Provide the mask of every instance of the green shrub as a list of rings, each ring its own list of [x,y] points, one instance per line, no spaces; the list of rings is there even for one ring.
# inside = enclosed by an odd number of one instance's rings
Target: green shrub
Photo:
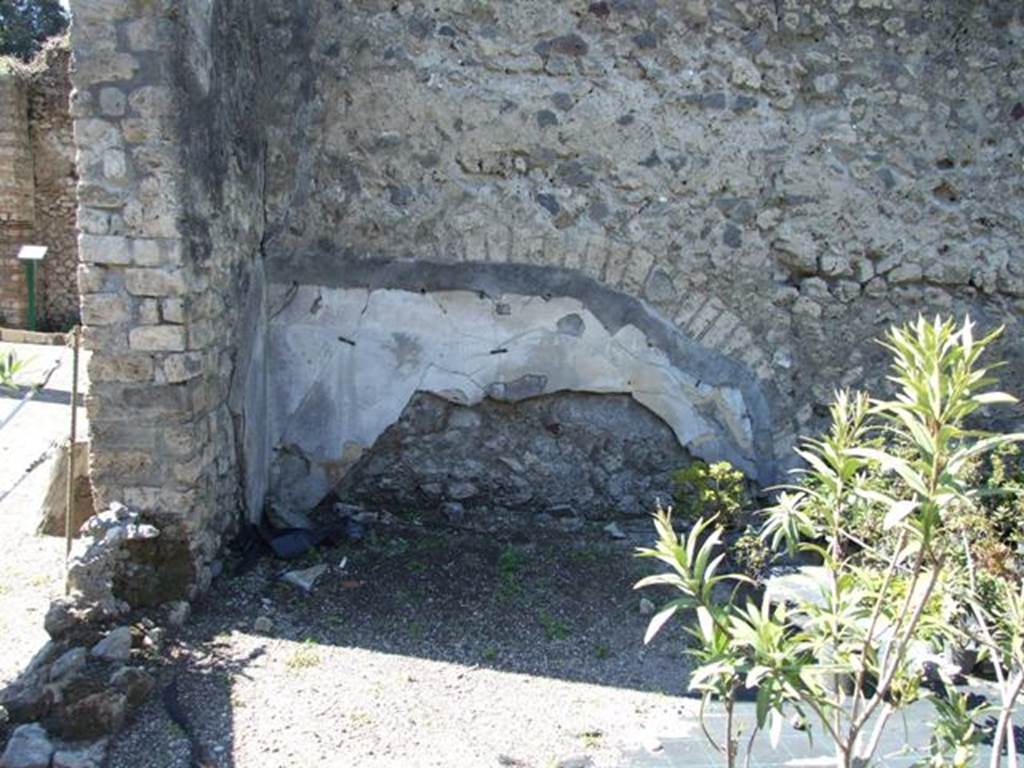
[[[680,612],[697,642],[693,652],[699,664],[689,683],[704,701],[721,700],[725,710],[725,734],[713,743],[728,766],[735,766],[740,750],[732,712],[742,689],[755,691],[756,723],[745,743],[748,761],[754,737],[766,729],[774,746],[789,715],[817,723],[833,746],[836,768],[862,768],[871,764],[886,726],[899,711],[925,695],[923,669],[911,658],[911,648],[922,640],[972,640],[994,661],[999,698],[991,768],[1000,768],[1004,743],[1014,768],[1012,712],[1024,686],[1024,587],[1015,572],[1002,566],[979,569],[975,563],[978,541],[993,542],[1006,532],[990,505],[993,496],[978,476],[977,463],[995,453],[997,463],[1024,434],[988,434],[965,425],[982,407],[1015,402],[1009,395],[989,390],[992,380],[978,358],[1000,331],[975,340],[973,324],[919,318],[915,324],[891,330],[884,342],[895,358],[891,377],[898,392],[893,400],[871,400],[863,393],[838,392],[831,410],[832,427],[823,438],[805,441],[797,452],[806,464],[797,483],[782,490],[759,535],[774,548],[812,553],[824,563],[819,596],[775,603],[768,596],[740,605],[737,590],[723,593],[719,584],[751,582],[747,575],[722,573],[724,524],[709,505],[684,538],[673,530],[670,511],[655,514],[656,546],[638,552],[667,564],[668,572],[642,579],[636,586],[669,585],[679,594],[652,617],[644,642]],[[973,759],[977,733],[966,701],[951,697],[935,704],[938,715],[928,760],[930,765],[970,765]],[[973,533],[973,520],[992,519],[997,532]],[[954,617],[969,616],[973,627],[968,634]],[[1005,461],[997,483],[1008,484]]]
[[[672,474],[675,508],[686,519],[694,520],[704,517],[716,517],[719,524],[728,528],[735,527],[746,502],[746,481],[743,473],[725,460],[711,464],[698,460],[687,467]]]

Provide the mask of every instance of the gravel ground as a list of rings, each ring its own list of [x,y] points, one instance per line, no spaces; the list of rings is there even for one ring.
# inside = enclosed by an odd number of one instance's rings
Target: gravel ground
[[[537,766],[622,766],[627,755],[654,749],[656,734],[693,720],[695,701],[682,698],[686,669],[681,632],[668,632],[645,649],[641,642],[648,618],[641,615],[632,583],[652,566],[630,556],[632,544],[611,541],[599,530],[589,534],[545,535],[543,541],[513,542],[475,534],[414,531],[383,533],[376,542],[319,551],[298,566],[326,563],[331,566],[310,595],[279,581],[282,564],[266,558],[244,576],[222,578],[174,645],[161,683],[175,681],[179,700],[197,737],[202,765],[297,768],[308,766]],[[189,767],[190,742],[168,716],[163,696],[154,696],[130,728],[111,745],[110,768]]]

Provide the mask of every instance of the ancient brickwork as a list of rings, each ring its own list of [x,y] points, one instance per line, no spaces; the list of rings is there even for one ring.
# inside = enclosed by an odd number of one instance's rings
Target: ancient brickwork
[[[682,449],[702,458],[729,457],[763,482],[780,478],[797,436],[820,428],[833,387],[884,382],[885,352],[872,341],[891,323],[922,313],[972,314],[984,327],[1010,326],[999,353],[1011,390],[1024,379],[1021,146],[1024,112],[1024,10],[1008,2],[851,0],[742,3],[725,0],[338,2],[334,0],[73,0],[73,44],[83,316],[91,348],[93,471],[100,504],[119,499],[178,527],[193,549],[200,586],[238,510],[258,520],[267,494],[307,504],[342,480],[420,392],[460,405],[581,392],[631,397],[669,425]]]
[[[64,330],[78,321],[76,214],[74,147],[69,102],[70,87],[69,70],[70,49],[67,39],[61,38],[49,41],[29,65],[12,62],[0,63],[4,106],[0,124],[4,146],[0,169],[0,184],[5,188],[3,245],[4,255],[0,260],[3,300],[0,321],[13,326],[24,326],[27,321],[27,297],[23,265],[16,260],[17,250],[26,243],[47,247],[46,260],[36,265],[36,323],[40,330]]]
[[[27,298],[24,269],[16,257],[20,246],[30,241],[34,230],[34,209],[32,159],[27,116],[26,89],[19,72],[0,61],[0,323],[18,327],[23,326],[27,316]]]
[[[186,536],[193,552],[198,587],[208,583],[222,532],[236,517],[238,487],[233,428],[226,404],[232,364],[236,301],[224,301],[240,289],[238,271],[230,261],[247,242],[236,230],[222,231],[238,218],[259,223],[262,219],[242,207],[213,224],[227,195],[215,201],[213,187],[229,188],[229,175],[209,166],[209,157],[224,145],[188,117],[197,113],[213,121],[221,110],[203,113],[199,104],[219,78],[213,71],[217,19],[208,3],[137,3],[130,0],[81,0],[73,5],[72,43],[75,53],[73,106],[79,170],[80,284],[87,345],[94,351],[90,365],[92,388],[88,403],[93,448],[91,472],[100,505],[116,499],[136,506],[162,525],[165,537]],[[187,172],[189,162],[206,169],[203,176]]]
[[[35,242],[49,248],[41,270],[39,324],[43,329],[64,330],[79,321],[77,280],[76,185],[77,179],[72,124],[69,108],[70,84],[70,45],[65,37],[47,43],[28,68],[28,109],[33,161],[35,193]]]

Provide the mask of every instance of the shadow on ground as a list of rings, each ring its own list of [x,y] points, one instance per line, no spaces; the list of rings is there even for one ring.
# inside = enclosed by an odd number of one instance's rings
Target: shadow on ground
[[[248,574],[221,578],[191,620],[163,673],[163,687],[174,681],[175,695],[156,696],[144,708],[137,723],[115,742],[109,766],[184,766],[192,764],[233,767],[242,751],[273,755],[259,765],[312,766],[326,754],[351,752],[352,742],[367,741],[367,764],[388,765],[388,744],[367,732],[382,730],[391,714],[407,705],[425,719],[438,716],[437,731],[459,739],[460,718],[472,709],[476,692],[464,690],[463,677],[486,678],[493,689],[483,697],[507,721],[518,697],[536,711],[537,678],[581,684],[578,695],[603,705],[597,692],[620,688],[624,700],[639,692],[666,703],[685,692],[686,666],[681,630],[670,630],[645,649],[642,640],[649,617],[641,614],[633,583],[653,566],[632,556],[633,544],[610,540],[600,529],[588,534],[545,533],[543,540],[514,540],[464,532],[389,528],[361,543],[314,551],[295,563],[263,559]],[[328,565],[328,569],[308,595],[279,579],[283,570]],[[247,749],[239,749],[235,725],[241,708],[266,707],[266,719],[245,725]],[[597,747],[603,733],[582,726],[584,735],[568,734],[566,748]],[[483,765],[536,765],[546,768],[548,764],[496,753]],[[304,754],[302,742],[317,742],[320,757]],[[184,718],[195,737],[193,744],[175,721]],[[553,712],[519,712],[520,717],[551,717]],[[461,711],[445,714],[445,696]],[[488,713],[480,711],[471,717],[471,729]],[[416,705],[407,701],[422,694],[431,700]],[[523,723],[506,722],[504,727],[517,732]],[[386,699],[397,694],[403,700],[391,707]],[[286,719],[287,733],[275,732]]]
[[[632,556],[632,543],[609,540],[599,529],[586,534],[547,533],[543,538],[515,540],[461,532],[389,528],[365,543],[313,551],[296,563],[264,559],[246,574],[221,577],[159,662],[159,690],[111,745],[108,768],[299,768],[324,765],[534,768],[690,768],[723,764],[699,730],[696,701],[686,696],[687,662],[683,632],[672,625],[647,648],[641,642],[648,621],[631,586],[655,566]],[[887,734],[882,766],[909,766],[919,758],[907,752],[907,744],[928,737],[931,707],[921,701]],[[754,763],[761,768],[797,764],[827,748],[821,741],[809,746],[805,734],[787,728],[777,750],[762,737],[756,744]],[[310,594],[281,581],[283,571],[325,565],[327,569]],[[712,711],[707,727],[719,734],[722,716]],[[753,704],[742,704],[737,717],[752,720]]]

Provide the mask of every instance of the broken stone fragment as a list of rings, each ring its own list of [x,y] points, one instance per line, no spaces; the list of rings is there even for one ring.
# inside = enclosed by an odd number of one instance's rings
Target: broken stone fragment
[[[44,618],[44,627],[50,637],[55,639],[61,637],[77,623],[73,610],[74,605],[72,601],[64,599],[59,599],[52,602]]]
[[[10,721],[16,723],[27,723],[44,718],[48,713],[53,703],[53,692],[42,687],[36,680],[29,680],[21,687],[6,694],[3,702],[3,706]]]
[[[646,598],[641,598],[639,604],[639,613],[642,615],[648,615],[653,614],[656,608],[653,602]]]
[[[41,670],[57,658],[58,652],[58,646],[51,640],[46,643],[33,657],[24,671],[25,675],[33,674]]]
[[[34,723],[18,727],[14,732],[0,760],[0,768],[49,768],[54,748],[45,729],[41,725]]]
[[[118,732],[124,724],[127,713],[127,696],[119,691],[105,690],[88,696],[64,708],[59,714],[59,732],[62,737],[74,740],[84,740],[97,738]]]
[[[292,508],[283,508],[277,505],[271,505],[267,511],[267,520],[272,527],[279,529],[297,529],[312,530],[315,526],[307,514],[299,510]]]
[[[142,704],[148,697],[155,686],[155,682],[152,676],[142,668],[136,667],[122,667],[111,676],[110,683],[115,689],[125,694],[129,708],[133,710]]]
[[[124,526],[126,541],[139,541],[155,539],[159,537],[160,531],[154,526],[146,524],[130,523]]]
[[[603,530],[608,534],[610,538],[617,540],[625,539],[626,535],[622,530],[617,523],[613,522],[605,526]]]
[[[173,627],[181,627],[186,623],[189,617],[191,609],[189,603],[185,601],[176,601],[168,604],[166,609],[167,623]]]
[[[66,652],[57,659],[52,665],[49,671],[49,680],[52,682],[58,682],[72,675],[85,667],[87,660],[86,650],[81,647],[76,647]]]
[[[130,627],[122,626],[113,630],[92,648],[91,655],[106,661],[127,661],[131,656],[132,636]]]
[[[160,531],[153,525],[142,523],[138,513],[114,502],[104,511],[91,518],[82,528],[83,536],[75,543],[68,571],[67,584],[71,597],[53,602],[44,623],[51,637],[59,638],[78,625],[117,617],[130,609],[125,598],[139,605],[137,584],[155,581],[166,588],[179,590],[180,585],[163,571],[159,577],[152,576],[153,566],[148,566],[141,575],[133,560],[160,538]],[[135,587],[131,595],[114,595],[115,583],[122,591],[126,587]],[[173,542],[162,547],[176,553]],[[151,575],[148,580],[141,577]]]
[[[261,634],[266,634],[273,630],[273,622],[268,616],[258,616],[253,623],[253,630]]]
[[[73,750],[63,750],[55,752],[53,759],[52,768],[101,768],[106,755],[107,741],[103,739],[87,747]]]
[[[317,581],[327,570],[327,565],[323,564],[306,569],[286,572],[282,578],[285,582],[297,587],[308,593],[312,591]]]

